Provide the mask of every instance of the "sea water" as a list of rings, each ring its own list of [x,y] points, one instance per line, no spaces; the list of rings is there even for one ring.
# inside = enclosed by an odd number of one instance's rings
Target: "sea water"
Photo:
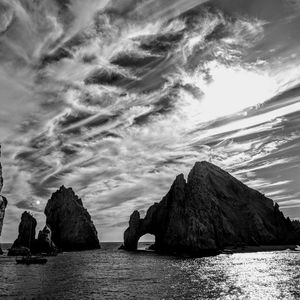
[[[129,252],[118,250],[119,243],[103,243],[101,250],[60,254],[56,257],[49,257],[47,265],[17,265],[14,258],[4,256],[0,258],[0,291],[1,299],[116,299],[248,299],[300,299],[300,253],[289,251],[244,253],[194,259],[165,256],[145,251]]]

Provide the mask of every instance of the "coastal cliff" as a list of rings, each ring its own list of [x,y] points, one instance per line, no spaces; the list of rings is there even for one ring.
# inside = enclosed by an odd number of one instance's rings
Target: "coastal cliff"
[[[156,203],[150,207],[144,219],[140,218],[138,210],[131,215],[128,228],[125,232],[123,249],[130,250],[136,250],[140,237],[148,233],[155,236],[155,243],[152,248],[160,252],[175,254],[186,254],[194,256],[201,256],[215,254],[227,247],[233,246],[282,245],[291,243],[299,243],[299,236],[289,218],[285,218],[278,205],[257,191],[250,188],[220,168],[208,162],[197,162],[191,171],[186,182],[184,175],[179,175],[174,182],[170,190],[160,203]]]
[[[0,194],[0,236],[1,237],[2,230],[4,218],[5,216],[5,210],[7,206],[7,199]],[[3,185],[2,168],[1,161],[0,164],[0,192],[1,194],[1,192]],[[3,254],[1,247],[0,248],[0,255]],[[0,158],[1,156],[1,144],[0,146]]]
[[[82,200],[78,198],[78,197],[71,188],[65,188],[63,185],[58,191],[53,194],[50,200],[49,200],[45,209],[46,223],[52,231],[52,240],[58,248],[64,251],[71,251],[99,249],[100,245],[97,235],[96,229],[87,210],[83,206]]]

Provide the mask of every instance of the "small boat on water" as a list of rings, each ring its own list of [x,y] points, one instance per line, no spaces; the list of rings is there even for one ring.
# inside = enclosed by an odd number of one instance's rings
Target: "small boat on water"
[[[33,264],[46,264],[48,260],[46,258],[37,256],[25,256],[27,257],[23,257],[20,259],[17,258],[16,261],[17,264],[24,264],[28,265]]]

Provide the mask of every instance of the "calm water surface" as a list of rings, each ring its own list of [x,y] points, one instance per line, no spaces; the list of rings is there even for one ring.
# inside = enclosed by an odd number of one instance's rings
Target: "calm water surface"
[[[0,299],[142,299],[300,299],[300,253],[290,252],[269,252],[244,254],[222,255],[215,257],[195,259],[183,259],[143,252],[135,253],[128,253],[117,250],[119,244],[105,243],[102,250],[76,253],[66,253],[50,258],[45,266],[28,266],[16,265],[14,258],[0,257]]]

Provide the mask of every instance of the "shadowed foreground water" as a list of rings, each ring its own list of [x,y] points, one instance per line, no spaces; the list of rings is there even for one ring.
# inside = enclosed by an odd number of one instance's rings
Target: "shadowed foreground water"
[[[1,299],[141,299],[300,299],[300,253],[290,252],[271,252],[227,255],[197,259],[183,259],[143,252],[135,253],[129,253],[116,250],[119,244],[105,243],[102,250],[74,253],[66,253],[50,258],[47,264],[43,266],[28,266],[16,265],[14,258],[0,257],[0,291]]]

